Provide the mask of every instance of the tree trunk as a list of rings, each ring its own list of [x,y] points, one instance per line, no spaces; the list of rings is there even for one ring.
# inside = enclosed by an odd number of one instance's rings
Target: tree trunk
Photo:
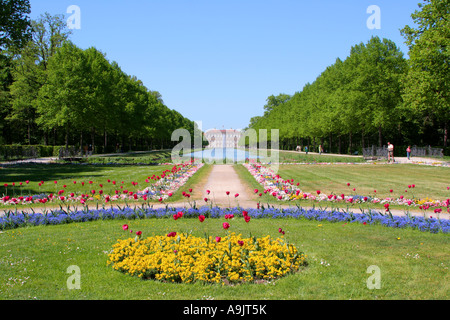
[[[362,134],[361,138],[363,139],[361,141],[362,149],[366,148],[365,147],[365,143],[364,134],[364,130],[362,130]]]
[[[341,141],[342,143],[341,139],[341,135],[339,135],[338,140],[338,153],[341,154],[341,144],[342,146]]]
[[[332,134],[330,134],[329,137],[329,151],[327,152],[332,153]]]
[[[104,154],[107,147],[107,141],[108,143],[107,138],[107,133],[105,128],[104,133],[104,147],[103,152]]]
[[[91,139],[92,153],[94,153],[95,147],[95,129],[94,126],[91,130]]]
[[[352,132],[350,132],[349,135],[349,146],[348,150],[349,154],[352,154]]]
[[[382,130],[381,126],[378,127],[379,142],[379,146],[381,149],[382,145]]]
[[[447,121],[444,125],[444,147],[445,149],[448,145],[448,125]]]

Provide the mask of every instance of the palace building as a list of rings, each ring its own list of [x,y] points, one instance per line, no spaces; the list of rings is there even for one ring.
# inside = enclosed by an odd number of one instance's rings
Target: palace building
[[[205,137],[209,143],[208,148],[236,148],[238,147],[238,143],[242,135],[242,131],[231,129],[226,129],[220,130],[216,129],[212,129],[205,132]]]

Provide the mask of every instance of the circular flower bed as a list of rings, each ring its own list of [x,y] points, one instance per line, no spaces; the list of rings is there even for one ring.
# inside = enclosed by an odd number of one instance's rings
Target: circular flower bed
[[[108,262],[116,270],[145,279],[152,279],[171,282],[188,283],[199,281],[209,283],[230,283],[251,282],[275,279],[296,271],[302,266],[306,265],[306,255],[298,251],[296,247],[288,243],[282,238],[273,239],[269,236],[262,238],[244,238],[231,232],[227,237],[212,237],[204,238],[183,234],[177,235],[174,231],[165,236],[155,236],[140,240],[140,235],[133,239],[118,240],[109,256]]]

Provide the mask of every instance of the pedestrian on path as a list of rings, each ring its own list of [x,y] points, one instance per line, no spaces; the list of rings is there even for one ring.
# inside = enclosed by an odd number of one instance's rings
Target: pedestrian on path
[[[388,143],[388,163],[390,163],[391,158],[394,164],[395,161],[394,156],[394,148],[393,143],[392,145],[389,141]]]
[[[408,146],[406,150],[407,154],[407,159],[410,160],[411,150],[411,146]]]

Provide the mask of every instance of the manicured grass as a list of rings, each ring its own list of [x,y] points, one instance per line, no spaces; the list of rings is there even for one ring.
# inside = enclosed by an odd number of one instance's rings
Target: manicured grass
[[[313,153],[306,154],[303,152],[293,152],[279,151],[279,157],[280,163],[288,163],[292,162],[301,163],[359,163],[366,162],[362,156],[346,156],[344,155],[340,156],[323,154],[321,155]]]
[[[409,229],[395,229],[374,225],[346,224],[290,219],[253,219],[247,225],[241,217],[229,221],[231,225],[230,231],[258,237],[268,235],[279,237],[278,227],[286,231],[286,239],[308,255],[309,265],[299,272],[278,280],[265,283],[230,286],[196,284],[177,284],[140,280],[113,270],[106,262],[108,253],[117,239],[130,236],[121,228],[126,222],[134,231],[141,230],[144,236],[164,235],[171,231],[190,232],[197,236],[203,236],[204,232],[212,236],[225,236],[226,232],[220,227],[224,219],[208,219],[202,224],[196,219],[180,219],[176,221],[170,218],[127,221],[101,221],[63,225],[25,228],[10,230],[0,234],[0,299],[114,299],[121,300],[136,299],[171,300],[232,299],[261,300],[266,299],[420,299],[447,299],[450,286],[449,270],[450,252],[450,236],[443,234],[431,234]],[[66,270],[73,265],[80,267],[81,290],[68,290],[67,281],[71,275]],[[367,280],[372,274],[367,273],[368,266],[377,266],[380,270],[381,289],[368,289]]]
[[[450,173],[450,168],[402,164],[392,165],[382,165],[370,164],[358,165],[348,164],[312,165],[280,165],[278,173],[282,179],[294,179],[294,184],[300,183],[299,188],[304,192],[315,194],[318,190],[327,195],[331,194],[351,196],[358,195],[384,199],[388,197],[395,198],[402,196],[409,199],[423,199],[444,200],[450,197],[450,192],[447,188],[450,184],[448,177]],[[263,195],[260,199],[262,203],[308,206],[316,205],[327,206],[327,203],[319,203],[307,200],[292,201],[288,203],[282,203],[270,195]],[[253,178],[245,167],[239,165],[234,167],[239,174],[252,188],[262,190],[262,186]],[[384,205],[367,203],[363,205],[363,209],[374,208],[382,209]],[[335,203],[331,206],[345,208],[349,204]],[[393,208],[404,209],[406,207],[392,205]],[[407,187],[414,184],[414,188]]]
[[[25,164],[4,168],[0,170],[0,193],[11,196],[46,194],[52,193],[55,194],[60,190],[65,190],[65,194],[70,193],[90,193],[91,190],[103,190],[105,194],[114,194],[114,190],[129,190],[134,192],[138,190],[142,190],[155,181],[150,179],[148,184],[145,180],[153,175],[160,175],[164,170],[171,169],[172,165],[150,166],[123,166],[117,165],[113,166],[101,165],[76,165],[46,164]],[[139,185],[133,185],[132,182],[137,182]],[[39,184],[42,180],[44,182],[40,187]],[[113,185],[112,181],[116,181],[116,185]],[[21,181],[23,186],[18,186]],[[15,184],[14,188],[12,185],[13,181]],[[29,184],[24,183],[29,180]],[[3,186],[6,183],[8,187]]]
[[[294,179],[295,183],[300,182],[300,186],[302,191],[314,193],[318,190],[326,194],[339,194],[343,193],[347,195],[365,195],[376,196],[381,198],[402,196],[407,197],[439,199],[443,200],[450,197],[450,191],[446,189],[450,184],[450,168],[412,165],[405,164],[391,165],[310,165],[306,166],[298,165],[286,165],[280,166],[279,173],[282,178],[287,179]],[[408,188],[408,186],[414,184],[416,188]],[[350,186],[346,185],[350,182]],[[392,188],[393,192],[389,192]]]
[[[85,161],[92,164],[106,164],[110,163],[119,164],[145,164],[166,163],[171,163],[171,150],[164,150],[162,151],[140,152],[126,153],[122,153],[110,155],[97,155],[87,158]]]

